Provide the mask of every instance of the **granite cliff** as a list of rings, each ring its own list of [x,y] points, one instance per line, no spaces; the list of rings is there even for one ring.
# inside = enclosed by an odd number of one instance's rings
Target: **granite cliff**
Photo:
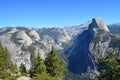
[[[86,30],[89,24],[89,22],[87,22],[87,23],[76,26],[73,26],[61,28],[41,28],[37,29],[39,28],[26,27],[22,26],[24,27],[19,26],[15,27],[9,27],[1,28],[0,31],[0,41],[3,45],[3,46],[7,48],[11,55],[12,60],[16,65],[17,63],[18,69],[21,63],[25,64],[25,65],[28,71],[30,69],[31,61],[31,55],[33,50],[33,48],[36,53],[38,53],[38,51],[41,55],[43,59],[45,58],[47,53],[48,53],[48,50],[49,52],[53,44],[57,51],[58,50],[63,50],[65,49],[67,44],[72,43],[77,34],[82,32],[82,31]],[[73,29],[75,30],[72,30]]]
[[[27,69],[28,70],[29,70],[31,63],[31,59],[30,59],[32,52],[33,48],[34,49],[36,53],[40,53],[43,59],[47,56],[46,55],[51,48],[51,45],[54,45],[55,49],[59,51],[63,51],[67,52],[68,55],[69,53],[69,64],[68,69],[73,72],[76,73],[83,73],[87,71],[85,70],[89,67],[92,69],[94,69],[94,61],[98,55],[99,56],[102,55],[110,49],[110,47],[115,47],[118,54],[119,54],[119,36],[115,34],[113,34],[110,32],[118,33],[116,34],[120,33],[118,29],[119,29],[120,26],[117,24],[117,26],[118,27],[114,27],[112,26],[116,26],[115,24],[113,25],[109,25],[110,31],[107,26],[102,19],[98,18],[94,18],[93,20],[80,25],[72,26],[66,26],[62,28],[36,28],[21,26],[14,27],[10,27],[0,28],[0,42],[4,45],[2,46],[6,47],[11,54],[12,61],[17,64],[18,67],[18,69],[22,61],[22,63],[24,63]],[[71,48],[68,50],[66,49]],[[116,32],[116,28],[117,28],[117,30]]]
[[[78,74],[84,73],[87,72],[88,66],[89,68],[94,70],[95,68],[95,64],[94,64],[96,59],[100,56],[104,56],[104,54],[108,52],[111,48],[115,48],[117,54],[119,54],[120,44],[120,36],[116,35],[111,33],[104,21],[100,18],[93,18],[91,23],[89,25],[88,29],[84,31],[80,34],[77,37],[74,41],[72,47],[67,51],[65,52],[69,54],[68,61],[69,59],[68,69],[72,72]]]

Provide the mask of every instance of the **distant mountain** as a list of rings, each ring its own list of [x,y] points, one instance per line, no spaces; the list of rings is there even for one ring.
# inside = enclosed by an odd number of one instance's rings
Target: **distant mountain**
[[[115,34],[112,34],[105,23],[104,22],[101,18],[93,18],[91,23],[89,25],[88,29],[84,31],[76,37],[76,38],[73,43],[72,47],[67,51],[65,52],[70,55],[68,58],[69,62],[68,67],[69,70],[74,73],[79,74],[87,72],[88,67],[89,68],[94,70],[95,68],[95,59],[96,61],[97,57],[102,56],[106,53],[112,48],[115,48],[116,52],[116,54],[120,54],[120,36]],[[111,26],[109,27],[111,30],[112,32],[112,28]]]
[[[85,72],[87,67],[90,66],[92,67],[90,68],[94,68],[94,64],[91,58],[91,57],[95,56],[97,51],[91,50],[93,49],[91,45],[93,45],[92,41],[94,41],[93,38],[99,40],[99,38],[95,38],[96,35],[98,35],[97,31],[98,31],[97,29],[92,29],[97,27],[105,30],[106,34],[111,32],[118,34],[119,34],[119,29],[120,29],[118,24],[111,25],[107,25],[109,26],[109,30],[106,26],[108,26],[99,18],[95,19],[92,22],[90,21],[80,25],[72,26],[66,26],[63,28],[36,28],[20,26],[14,27],[9,27],[1,28],[0,31],[0,41],[3,45],[3,46],[7,48],[11,54],[12,60],[13,62],[17,64],[18,68],[20,66],[21,62],[23,62],[28,70],[29,70],[31,63],[31,55],[34,49],[36,53],[40,53],[43,59],[47,56],[46,55],[51,48],[51,47],[53,44],[56,49],[56,50],[60,51],[64,52],[63,51],[67,52],[70,56],[69,57],[69,70],[76,73],[83,72]],[[90,52],[92,55],[90,58],[88,55]],[[79,69],[79,65],[83,65],[80,67]],[[90,45],[91,47],[91,48],[89,47]],[[116,26],[118,27],[113,27]],[[84,55],[82,54],[85,53]],[[95,31],[93,30],[97,30]],[[68,49],[69,47],[69,51]],[[62,55],[64,55],[63,53]],[[110,29],[110,32],[109,31]],[[92,54],[93,53],[95,54]]]
[[[108,25],[109,28],[112,33],[116,34],[120,34],[120,23],[118,23],[114,24]]]
[[[37,29],[39,28],[23,27],[19,27],[21,26],[15,27],[11,27],[1,28],[0,31],[0,41],[3,45],[3,46],[7,48],[11,54],[12,59],[14,63],[16,63],[19,68],[21,62],[23,62],[25,65],[28,71],[29,69],[31,64],[31,60],[30,59],[32,51],[33,53],[33,49],[34,49],[36,53],[40,53],[43,59],[45,58],[47,53],[49,52],[47,51],[50,51],[52,45],[54,45],[54,47],[58,50],[62,50],[66,49],[67,45],[73,44],[72,43],[77,34],[82,32],[82,31],[86,30],[89,24],[89,22],[86,23],[78,26],[73,26],[62,28],[43,28]]]

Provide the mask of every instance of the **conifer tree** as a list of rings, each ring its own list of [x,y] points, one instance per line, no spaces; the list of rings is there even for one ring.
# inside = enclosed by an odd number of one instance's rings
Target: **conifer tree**
[[[20,66],[20,71],[22,75],[24,75],[28,72],[26,72],[26,68],[24,64],[22,62]]]
[[[37,60],[35,52],[33,51],[31,55],[31,63],[32,67],[34,67],[36,62],[36,58]]]
[[[9,79],[11,76],[11,70],[12,72],[11,68],[13,68],[13,64],[12,66],[13,63],[12,63],[10,54],[7,49],[8,48],[4,48],[0,42],[0,78],[6,80],[11,80]]]
[[[37,58],[36,61],[37,59],[36,63],[37,62],[35,66],[36,68],[37,73],[42,74],[40,73],[45,73],[46,71],[46,67],[43,60],[38,52]]]
[[[35,56],[35,54],[33,55],[33,59],[32,63],[33,61],[32,66],[30,70],[30,76],[32,77],[38,74],[41,74],[46,73],[46,67],[44,63],[44,61],[41,57],[39,53]]]
[[[116,56],[118,55],[114,54],[114,50],[111,50],[110,52],[105,55],[106,56],[100,57],[98,58],[97,63],[98,71],[100,72],[100,76],[98,78],[101,80],[102,79],[103,80],[104,79],[109,80],[113,80],[120,79],[120,56]]]
[[[58,56],[54,47],[52,45],[52,49],[48,54],[45,60],[45,64],[47,68],[47,73],[52,76],[56,78],[60,78],[58,80],[60,79],[61,80],[62,80],[63,76],[64,69],[63,64],[63,63]]]
[[[0,42],[0,70],[3,70],[1,71],[5,70],[9,70],[10,68],[11,63],[12,63],[11,59],[10,54],[7,49],[8,48],[4,48]]]
[[[5,67],[7,70],[11,68],[9,67],[13,67],[11,65],[12,63],[10,54],[7,49],[6,47],[4,50],[4,59],[5,59],[4,63],[6,67]]]
[[[11,63],[11,68],[10,69],[13,74],[16,74],[18,72],[17,65],[13,63]]]
[[[0,71],[3,71],[5,65],[4,64],[4,53],[3,52],[4,50],[0,42]]]

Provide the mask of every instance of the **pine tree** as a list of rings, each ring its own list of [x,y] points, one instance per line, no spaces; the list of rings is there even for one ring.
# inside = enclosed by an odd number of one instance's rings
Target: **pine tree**
[[[20,66],[20,71],[22,75],[24,75],[28,72],[26,72],[26,68],[24,64],[22,62]]]
[[[10,69],[13,74],[16,74],[18,72],[17,65],[13,63],[11,63],[11,68]]]
[[[12,77],[11,74],[11,70],[12,72],[11,68],[13,68],[13,67],[10,54],[7,49],[8,48],[4,48],[0,42],[0,78],[6,80],[10,80],[10,77]]]
[[[31,58],[31,63],[32,67],[34,67],[36,63],[36,58],[37,60],[36,55],[34,51],[32,51]]]
[[[34,53],[33,56],[32,66],[30,70],[30,76],[32,77],[36,75],[46,73],[46,67],[44,63],[44,61],[41,57],[39,53],[38,53],[36,57]]]
[[[4,50],[1,43],[0,44],[0,71],[3,71],[4,69],[4,65],[5,67],[4,62],[4,53],[3,52]]]
[[[56,79],[48,74],[46,73],[41,73],[43,74],[38,74],[33,77],[33,80],[59,80],[57,79]]]
[[[37,73],[42,74],[40,73],[45,73],[46,71],[46,67],[43,60],[40,55],[39,52],[37,56],[37,60],[36,67]]]
[[[6,47],[4,50],[4,59],[5,59],[4,63],[6,67],[5,66],[6,70],[10,69],[12,63],[10,54],[7,49]]]
[[[64,69],[63,64],[63,63],[58,56],[54,47],[52,45],[52,49],[48,54],[45,60],[45,64],[47,68],[47,73],[56,78],[60,78],[58,80],[60,79],[61,80],[62,80],[63,76]]]
[[[10,67],[11,63],[12,63],[10,54],[7,49],[8,48],[4,48],[0,42],[0,70],[4,71],[5,69],[5,71],[10,69]]]
[[[113,71],[112,70],[113,75],[113,77],[112,75],[113,79],[120,79],[120,56],[116,56],[115,59],[114,66],[112,63],[112,69]]]
[[[97,63],[98,71],[100,72],[100,76],[98,78],[101,80],[102,79],[111,80],[115,80],[117,79],[115,78],[120,79],[120,56],[118,56],[114,54],[114,50],[111,50],[110,52],[105,55],[106,56],[100,57],[98,58]]]

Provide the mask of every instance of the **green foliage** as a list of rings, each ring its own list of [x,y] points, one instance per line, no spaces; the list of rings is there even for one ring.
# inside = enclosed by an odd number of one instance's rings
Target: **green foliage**
[[[20,77],[20,75],[12,76],[11,73],[7,72],[1,72],[0,70],[0,79],[7,80],[17,80],[18,77]]]
[[[59,79],[57,80],[61,79],[59,80],[62,80],[64,71],[63,61],[61,61],[56,52],[55,48],[52,46],[52,49],[48,54],[45,60],[45,64],[47,67],[47,73],[54,77],[59,78]]]
[[[11,74],[7,72],[0,71],[0,79],[5,79],[10,76],[11,76]]]
[[[0,42],[0,70],[3,71],[8,70],[10,68],[11,62],[11,58],[9,53],[7,49],[2,47],[2,44]]]
[[[100,80],[106,79],[107,80],[114,80],[118,79],[119,80],[120,78],[120,57],[114,54],[114,50],[112,50],[104,56],[103,57],[99,57],[96,63],[96,64],[98,68],[99,73],[100,71],[100,76],[97,78]]]
[[[32,66],[30,70],[30,76],[32,77],[36,75],[37,74],[47,73],[46,72],[46,67],[43,60],[38,52],[37,56],[36,57],[35,53],[33,53],[32,58]]]
[[[18,72],[17,65],[13,63],[11,63],[11,67],[12,66],[10,69],[13,74],[17,74]]]
[[[35,75],[36,69],[35,68],[36,64],[35,66],[36,60],[37,59],[34,51],[31,55],[31,66],[32,64],[30,71],[29,69],[30,77],[36,76]]]
[[[37,56],[37,60],[36,67],[37,73],[42,74],[40,73],[45,73],[46,71],[46,67],[43,60],[39,54],[39,52]]]
[[[20,71],[22,75],[24,75],[28,72],[26,72],[26,68],[24,64],[22,62],[20,66]]]
[[[14,75],[14,76],[7,72],[2,72],[2,75],[0,72],[0,79],[7,80],[17,80],[17,78],[18,78],[22,75]]]
[[[38,74],[34,77],[32,78],[35,80],[54,80],[56,79],[46,73],[41,73],[43,74]]]
[[[39,53],[36,55],[35,56],[35,52],[32,53],[31,58],[32,66],[30,70],[30,76],[35,80],[62,80],[63,79],[63,75],[64,71],[63,61],[61,60],[60,59],[57,54],[53,46],[52,49],[48,54],[45,60],[45,61],[42,59]]]
[[[7,80],[15,80],[19,77],[17,76],[13,76],[11,75],[17,72],[17,66],[16,65],[12,63],[10,54],[7,49],[8,48],[4,48],[0,42],[0,79]]]
[[[32,67],[34,67],[36,62],[36,58],[37,59],[34,51],[32,51],[31,58],[31,63]]]
[[[91,79],[85,75],[75,74],[67,70],[66,70],[64,74],[65,75],[64,80],[93,80]]]

